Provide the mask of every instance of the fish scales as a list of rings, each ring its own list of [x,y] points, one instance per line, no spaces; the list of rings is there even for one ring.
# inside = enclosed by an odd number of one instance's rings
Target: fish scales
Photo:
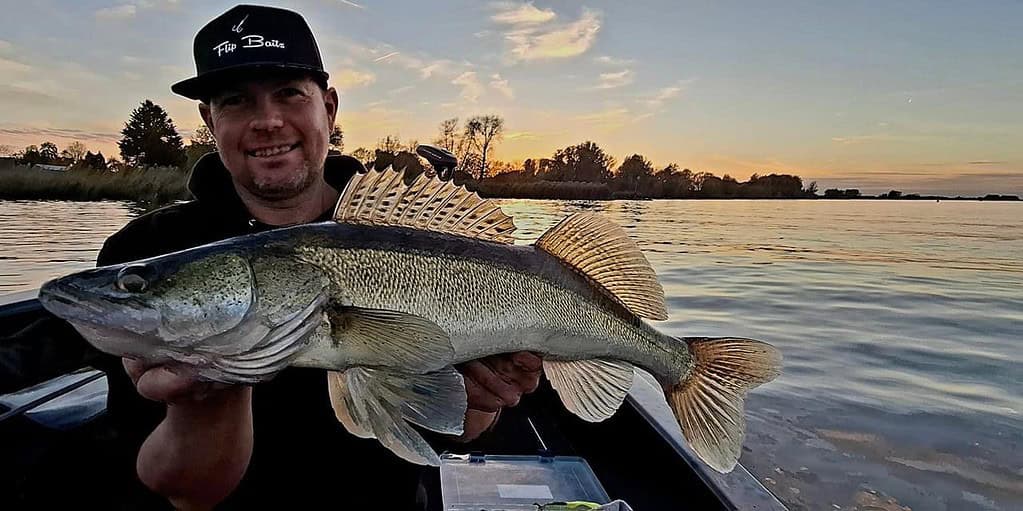
[[[368,226],[339,226],[335,224],[318,228],[328,230],[315,237],[317,241],[296,246],[296,253],[304,261],[322,268],[342,295],[333,298],[338,301],[350,300],[353,306],[400,311],[425,317],[448,332],[460,363],[496,353],[527,350],[551,355],[553,359],[608,358],[625,360],[645,368],[664,381],[678,381],[692,364],[684,344],[651,328],[551,256],[534,248],[487,243],[433,232]],[[323,243],[323,236],[333,238],[333,242]]]

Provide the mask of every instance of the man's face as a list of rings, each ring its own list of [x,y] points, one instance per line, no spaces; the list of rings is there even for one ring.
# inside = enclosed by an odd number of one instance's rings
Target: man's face
[[[329,148],[329,135],[334,124],[338,101],[336,91],[332,88],[325,91],[312,79],[307,77],[283,77],[244,80],[222,90],[210,99],[209,104],[200,104],[200,112],[216,140],[220,156],[236,183],[258,198],[269,201],[284,200],[298,195],[322,176],[323,165]]]

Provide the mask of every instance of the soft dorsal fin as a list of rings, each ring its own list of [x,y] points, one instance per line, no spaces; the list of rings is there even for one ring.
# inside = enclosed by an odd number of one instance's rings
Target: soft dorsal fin
[[[343,223],[401,226],[511,244],[515,227],[513,219],[507,215],[493,202],[482,198],[477,194],[449,181],[442,181],[435,176],[420,175],[410,184],[406,184],[403,172],[390,166],[380,171],[372,169],[365,173],[357,173],[351,178],[342,195],[335,210],[334,220]]]
[[[580,212],[570,216],[546,232],[536,241],[535,246],[555,256],[605,289],[611,297],[638,316],[655,320],[664,320],[668,318],[663,290],[653,269],[637,245],[621,227],[594,213]]]

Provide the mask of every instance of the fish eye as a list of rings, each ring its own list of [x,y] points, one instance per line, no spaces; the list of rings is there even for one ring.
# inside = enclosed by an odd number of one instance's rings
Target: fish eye
[[[128,266],[119,271],[116,281],[116,285],[119,290],[131,293],[140,293],[145,291],[148,287],[148,283],[145,278],[141,276],[138,272],[142,268],[135,266]]]

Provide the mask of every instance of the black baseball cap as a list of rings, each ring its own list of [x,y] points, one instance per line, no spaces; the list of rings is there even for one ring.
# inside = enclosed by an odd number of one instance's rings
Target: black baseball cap
[[[309,26],[299,13],[282,8],[254,5],[238,5],[212,20],[199,30],[194,39],[193,50],[197,76],[178,82],[170,87],[173,92],[191,99],[206,101],[219,85],[240,75],[293,71],[308,73],[325,87],[329,75],[324,69],[317,44]]]

